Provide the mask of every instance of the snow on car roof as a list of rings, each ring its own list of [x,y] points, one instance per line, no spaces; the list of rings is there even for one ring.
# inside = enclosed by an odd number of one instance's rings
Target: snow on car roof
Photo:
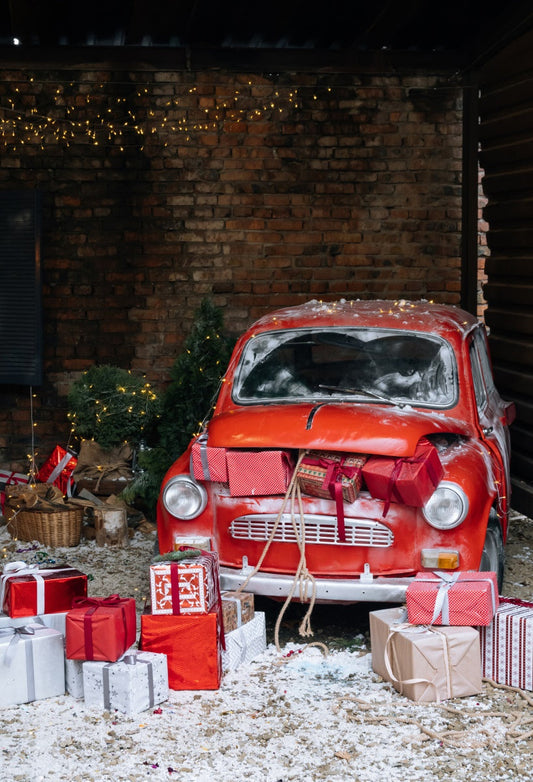
[[[358,326],[408,329],[434,333],[460,332],[464,335],[472,329],[478,322],[473,315],[453,305],[447,305],[425,300],[410,301],[401,299],[395,300],[348,300],[342,299],[331,302],[312,300],[303,304],[276,310],[261,317],[251,326],[251,330],[265,331],[274,329],[315,327]]]

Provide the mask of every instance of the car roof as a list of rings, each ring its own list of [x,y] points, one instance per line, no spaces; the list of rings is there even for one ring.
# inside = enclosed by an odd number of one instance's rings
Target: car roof
[[[328,302],[313,300],[303,304],[276,310],[261,317],[249,328],[254,333],[279,329],[302,328],[353,327],[370,327],[400,329],[432,333],[448,337],[462,338],[478,324],[478,320],[471,314],[457,307],[424,300],[413,301],[376,299],[370,300],[342,300]]]

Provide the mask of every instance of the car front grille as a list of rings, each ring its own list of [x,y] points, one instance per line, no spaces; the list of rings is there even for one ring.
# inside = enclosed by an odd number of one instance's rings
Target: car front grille
[[[338,536],[337,521],[336,516],[326,516],[306,514],[304,518],[306,544],[322,544],[364,547],[387,548],[394,544],[394,533],[386,526],[376,521],[361,519],[345,518],[346,542],[341,541]],[[229,528],[230,536],[235,539],[259,541],[266,541],[271,538],[277,518],[277,515],[265,514],[251,515],[240,516],[232,521]],[[297,537],[290,514],[286,513],[282,515],[272,538],[273,542],[297,543]],[[297,530],[301,530],[301,520],[298,514],[294,517]]]

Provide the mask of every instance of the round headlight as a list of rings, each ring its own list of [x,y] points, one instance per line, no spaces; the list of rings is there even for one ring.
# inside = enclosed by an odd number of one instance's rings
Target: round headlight
[[[207,503],[207,493],[204,487],[197,483],[190,477],[186,475],[180,475],[171,479],[164,490],[162,499],[165,507],[169,513],[177,518],[186,520],[194,518],[204,511]]]
[[[453,528],[462,523],[466,516],[468,511],[468,499],[463,490],[456,484],[450,482],[442,481],[439,485],[425,505],[423,509],[424,516],[430,525],[438,529],[444,530]]]

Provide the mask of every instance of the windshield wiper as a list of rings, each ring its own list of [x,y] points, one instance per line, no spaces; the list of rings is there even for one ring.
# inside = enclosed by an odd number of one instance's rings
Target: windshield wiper
[[[343,387],[323,384],[319,384],[318,388],[335,392],[349,394],[366,396],[386,403],[393,403],[402,406],[405,404],[384,396],[378,394],[372,391],[364,389]]]

